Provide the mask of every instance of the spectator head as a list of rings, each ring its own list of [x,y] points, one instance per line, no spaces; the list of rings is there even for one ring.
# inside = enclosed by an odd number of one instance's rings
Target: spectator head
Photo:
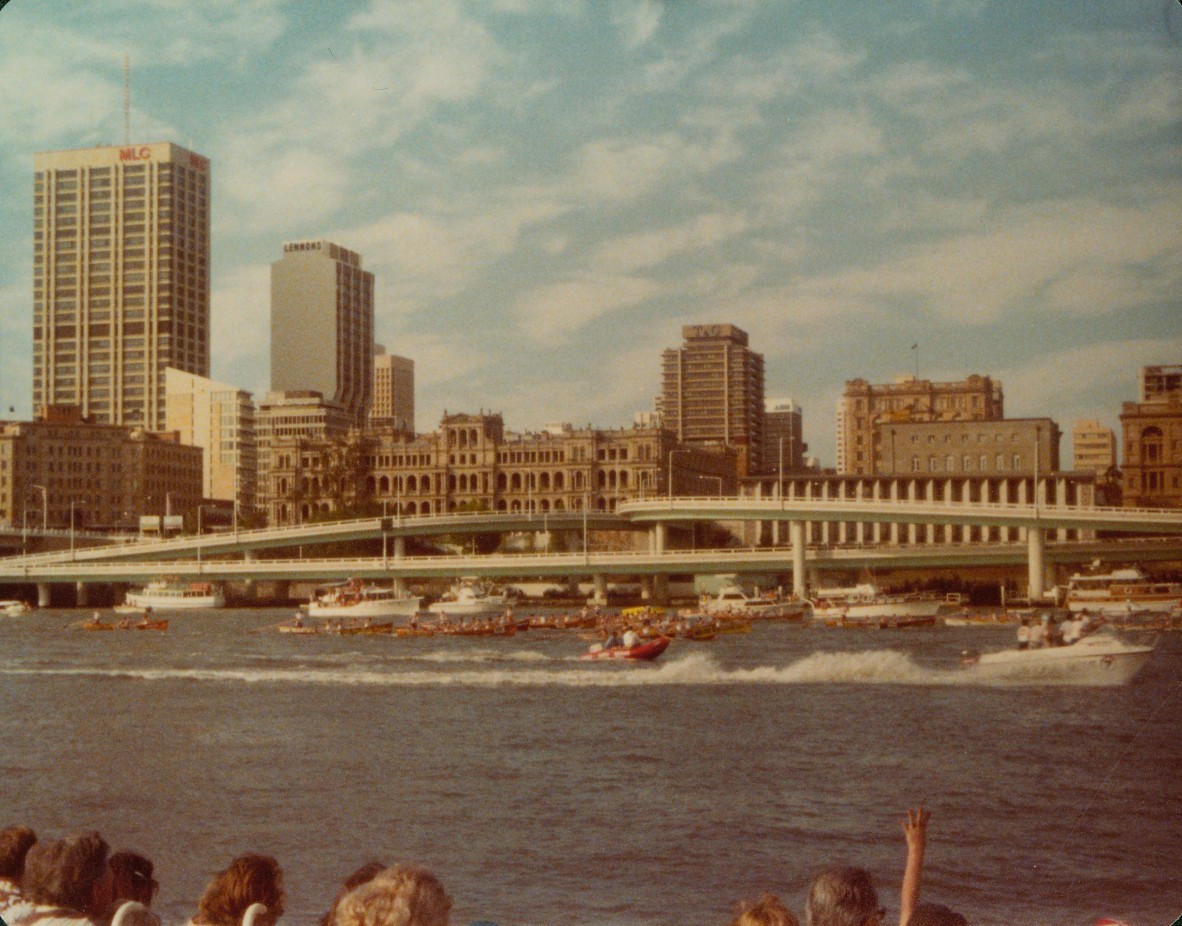
[[[421,866],[400,864],[382,871],[370,881],[349,892],[341,901],[337,908],[334,926],[448,926],[452,901],[435,875]]]
[[[942,904],[922,903],[915,907],[908,921],[907,926],[969,926],[966,918]]]
[[[110,905],[112,896],[112,879],[108,861],[109,846],[98,832],[89,832],[59,840],[39,841],[30,848],[26,857],[22,891],[27,899],[34,903],[64,907],[83,913],[102,916]]]
[[[886,912],[881,906],[869,872],[863,869],[850,867],[830,868],[816,876],[811,885],[806,907],[806,926],[878,926],[883,920]]]
[[[143,855],[125,850],[113,854],[109,861],[113,877],[114,900],[118,902],[135,900],[149,907],[159,886],[153,875],[153,863]]]
[[[750,904],[745,903],[741,906],[739,915],[733,920],[730,926],[800,926],[797,918],[782,902],[779,898],[769,893],[764,893],[756,903]]]
[[[282,869],[274,858],[267,855],[248,853],[234,859],[227,868],[216,874],[203,892],[194,922],[208,926],[239,926],[248,907],[254,903],[262,903],[267,909],[267,916],[257,921],[260,926],[272,926],[284,913],[284,895]]]
[[[19,884],[23,876],[27,854],[36,841],[35,831],[25,826],[15,825],[0,830],[0,877]]]
[[[320,922],[320,926],[329,926],[333,923],[336,911],[341,901],[349,892],[358,887],[369,882],[388,866],[380,862],[374,861],[365,864],[344,879],[328,913],[323,915]]]

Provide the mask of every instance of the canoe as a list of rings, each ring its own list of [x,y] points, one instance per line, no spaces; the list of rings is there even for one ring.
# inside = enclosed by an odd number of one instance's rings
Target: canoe
[[[653,640],[631,647],[620,646],[589,651],[579,657],[583,660],[619,660],[648,661],[653,660],[662,654],[669,645],[670,639],[664,635]]]

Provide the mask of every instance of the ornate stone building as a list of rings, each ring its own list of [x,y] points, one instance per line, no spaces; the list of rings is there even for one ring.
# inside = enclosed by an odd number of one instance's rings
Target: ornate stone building
[[[1120,417],[1124,449],[1123,470],[1123,500],[1125,505],[1135,507],[1182,507],[1182,365],[1143,367],[1141,373],[1140,401],[1123,403]]]
[[[414,436],[395,430],[352,431],[337,439],[275,438],[270,447],[271,462],[262,490],[270,524],[292,523],[367,504],[380,505],[386,512],[413,516],[467,509],[546,512],[613,509],[623,500],[670,493],[681,495],[733,494],[736,488],[734,451],[680,446],[669,432],[656,428],[582,429],[561,425],[526,433],[507,432],[500,414],[445,414],[438,430]]]

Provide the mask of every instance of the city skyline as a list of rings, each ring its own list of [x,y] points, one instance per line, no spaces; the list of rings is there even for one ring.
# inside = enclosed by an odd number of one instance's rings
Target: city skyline
[[[555,420],[623,426],[659,392],[661,351],[677,346],[682,324],[738,324],[766,360],[766,394],[793,396],[804,408],[804,438],[824,465],[835,462],[835,408],[847,378],[888,383],[901,373],[944,382],[979,372],[1001,381],[1010,417],[1051,416],[1068,433],[1077,418],[1119,429],[1120,402],[1136,398],[1139,367],[1182,358],[1182,243],[1177,122],[1182,96],[1182,29],[1173,6],[1148,0],[1076,5],[1028,4],[1017,10],[968,0],[897,3],[870,18],[819,4],[497,1],[419,5],[364,0],[296,10],[275,0],[189,5],[118,0],[101,17],[17,1],[0,11],[0,117],[11,130],[0,143],[0,402],[31,413],[33,153],[122,142],[123,54],[131,55],[131,141],[173,141],[212,161],[212,376],[263,396],[268,380],[269,268],[284,241],[327,238],[358,252],[375,275],[375,339],[415,362],[421,422],[439,421],[443,409],[495,408],[522,430]]]

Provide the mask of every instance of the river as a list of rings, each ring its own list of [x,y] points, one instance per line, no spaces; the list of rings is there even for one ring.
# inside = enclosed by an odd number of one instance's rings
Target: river
[[[1106,915],[1140,926],[1170,923],[1182,912],[1182,805],[1177,772],[1182,754],[1181,635],[1168,635],[1135,683],[1120,689],[972,684],[956,668],[961,650],[999,648],[1010,643],[1012,628],[979,627],[867,632],[771,624],[709,643],[677,642],[653,665],[588,664],[575,658],[586,644],[573,635],[530,631],[509,639],[289,636],[265,629],[290,612],[229,610],[174,616],[168,632],[90,633],[67,629],[80,612],[48,611],[0,621],[0,825],[22,821],[46,836],[98,828],[116,848],[136,848],[154,859],[162,888],[156,905],[168,925],[188,919],[209,876],[243,850],[272,853],[286,870],[288,924],[310,925],[327,906],[340,879],[368,859],[419,861],[437,872],[455,899],[453,923],[484,919],[506,926],[547,926],[559,922],[606,926],[723,926],[739,901],[772,890],[802,917],[809,878],[828,863],[851,863],[871,869],[893,922],[905,854],[898,816],[920,800],[933,810],[922,899],[947,903],[975,924],[1091,923]]]

